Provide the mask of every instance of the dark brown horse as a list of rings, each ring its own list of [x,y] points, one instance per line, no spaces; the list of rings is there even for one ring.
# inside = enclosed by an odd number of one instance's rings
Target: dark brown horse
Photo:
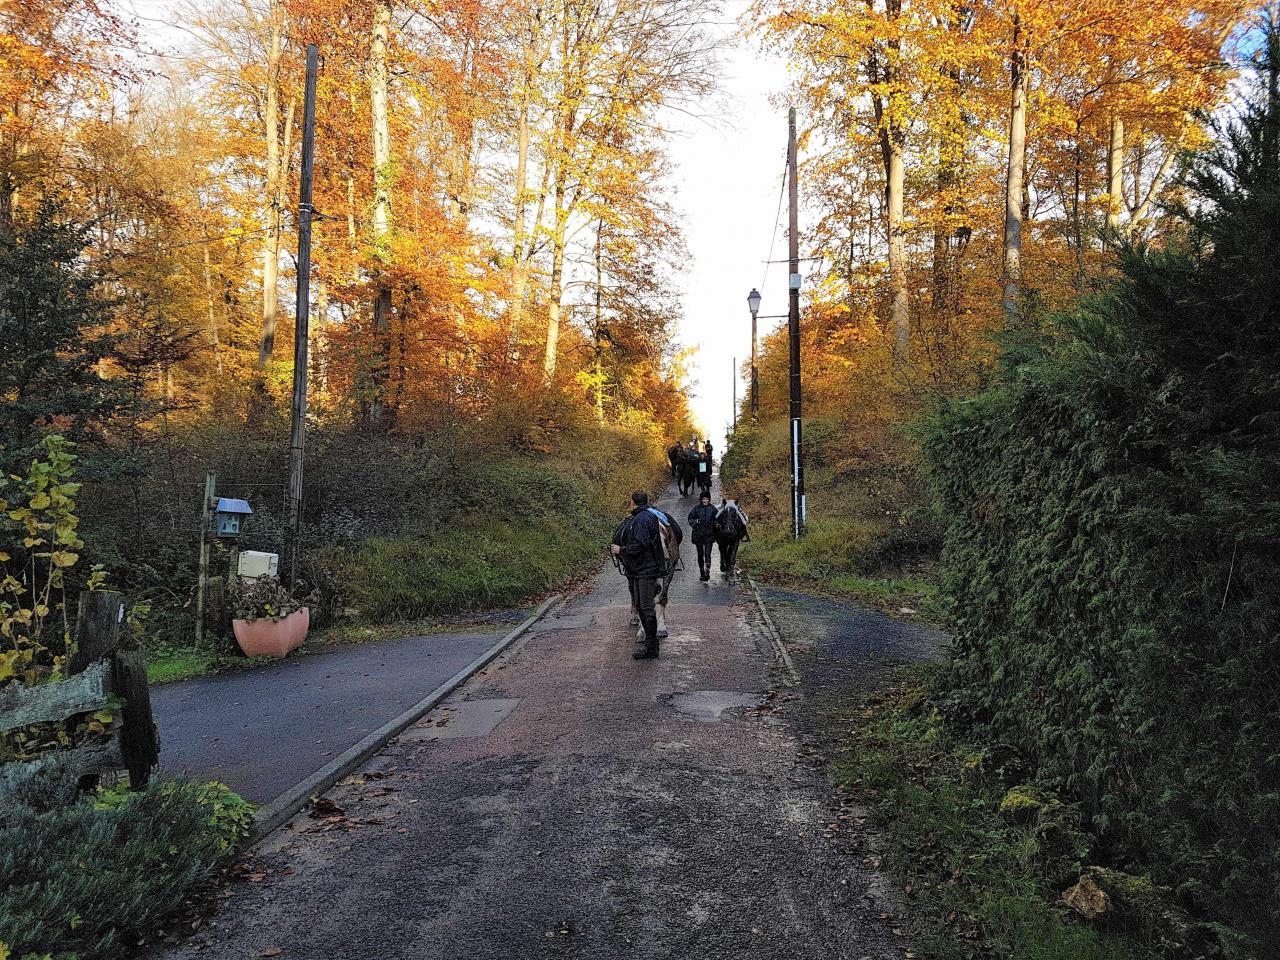
[[[697,482],[699,458],[697,453],[686,449],[682,449],[677,468],[677,480],[681,496],[689,496]]]

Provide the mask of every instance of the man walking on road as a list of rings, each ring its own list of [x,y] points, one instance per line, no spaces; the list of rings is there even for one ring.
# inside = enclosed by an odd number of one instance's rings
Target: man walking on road
[[[632,494],[633,508],[630,515],[618,529],[612,543],[611,552],[620,559],[628,579],[632,600],[644,630],[645,642],[644,648],[634,654],[635,659],[656,659],[659,655],[658,628],[655,603],[666,569],[661,526],[657,512],[650,508],[647,494],[640,489]]]

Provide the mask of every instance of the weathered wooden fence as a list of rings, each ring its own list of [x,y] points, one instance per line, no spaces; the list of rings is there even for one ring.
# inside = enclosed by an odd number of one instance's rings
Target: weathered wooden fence
[[[144,659],[141,651],[120,648],[121,594],[109,591],[91,591],[80,595],[75,637],[77,647],[68,667],[69,677],[63,681],[32,687],[12,683],[0,690],[0,733],[39,723],[60,721],[106,708],[119,700],[124,702],[105,742],[45,753],[33,760],[0,765],[0,805],[29,783],[56,770],[59,776],[79,779],[127,769],[131,787],[144,787],[159,757],[159,739],[153,719]]]

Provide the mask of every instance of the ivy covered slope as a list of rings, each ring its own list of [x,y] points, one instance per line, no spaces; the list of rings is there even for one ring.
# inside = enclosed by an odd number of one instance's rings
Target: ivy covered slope
[[[1000,382],[973,399],[949,405],[936,419],[927,446],[946,517],[946,586],[956,613],[953,682],[965,711],[989,739],[1013,744],[1031,760],[1041,782],[1081,801],[1111,863],[1169,886],[1195,912],[1252,935],[1255,946],[1274,957],[1280,923],[1280,588],[1280,117],[1274,61],[1245,119],[1222,132],[1222,146],[1187,173],[1183,231],[1164,250],[1134,245],[1120,252],[1120,275],[1111,288],[1047,329],[1009,337]]]

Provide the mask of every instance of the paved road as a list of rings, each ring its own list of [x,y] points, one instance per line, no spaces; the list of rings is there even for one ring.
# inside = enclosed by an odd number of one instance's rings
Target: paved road
[[[802,681],[804,697],[790,705],[787,716],[801,741],[816,756],[830,756],[832,725],[841,723],[852,702],[890,682],[900,665],[942,657],[950,640],[941,631],[907,621],[896,620],[847,600],[818,596],[763,585],[761,592],[775,624],[785,639]]]
[[[806,761],[781,703],[774,652],[757,622],[749,592],[719,579],[702,585],[694,569],[677,577],[668,619],[672,633],[658,662],[633,662],[626,586],[610,566],[579,596],[328,796],[335,807],[298,817],[258,847],[258,882],[236,885],[212,922],[190,939],[161,955],[167,959],[272,957],[313,959],[534,960],[541,958],[774,958],[778,960],[891,960],[904,949],[881,916],[894,909],[886,879],[835,845],[861,846],[854,820],[832,837],[836,817],[824,776]],[[692,501],[672,500],[672,512],[686,514]]]
[[[161,767],[167,772],[220,780],[254,803],[267,803],[424,697],[495,644],[525,613],[514,610],[511,616],[466,633],[429,635],[338,647],[253,670],[153,687],[152,703],[162,742]]]

